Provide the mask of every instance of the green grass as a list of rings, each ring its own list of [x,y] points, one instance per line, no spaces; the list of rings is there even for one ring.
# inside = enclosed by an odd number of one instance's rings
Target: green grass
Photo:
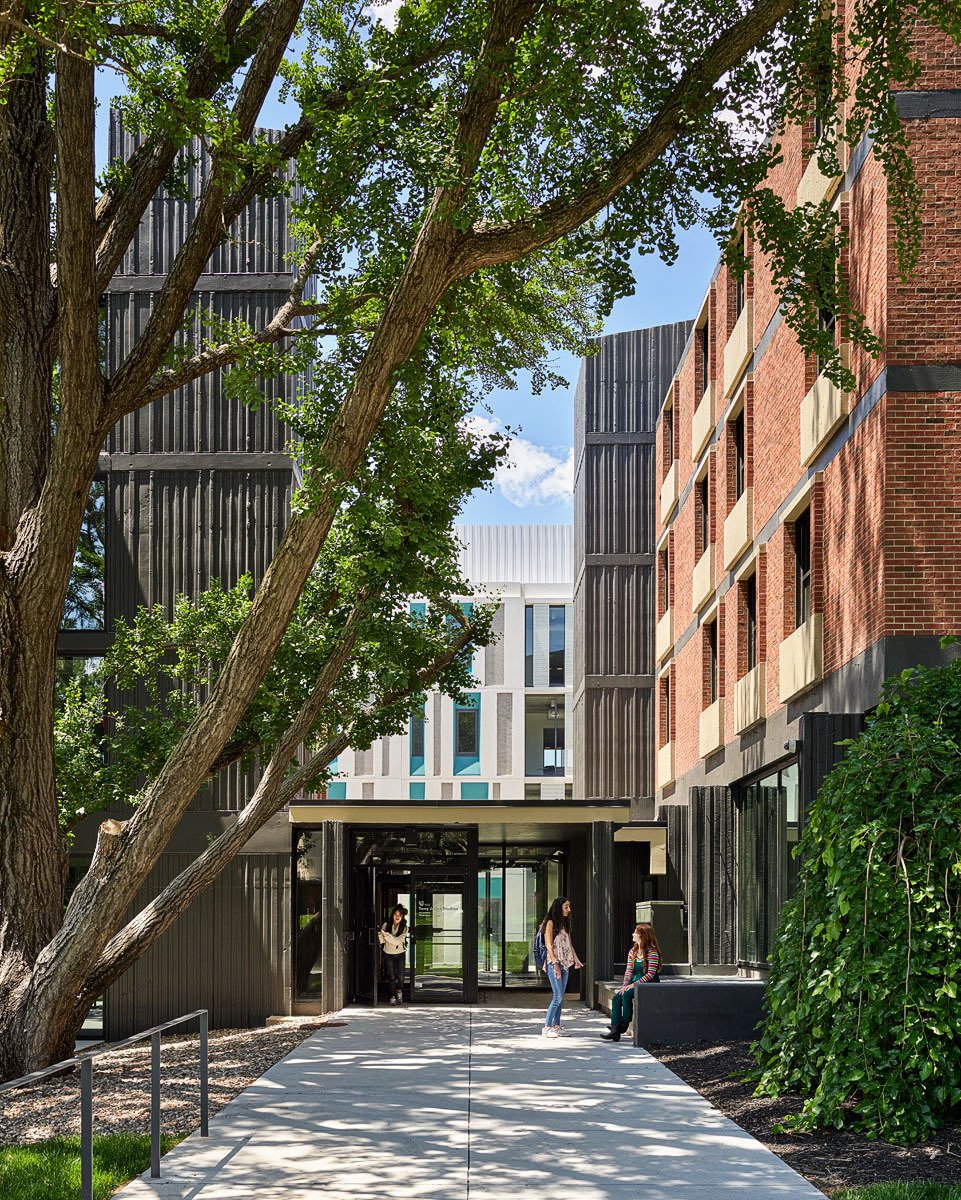
[[[0,1147],[0,1195],[5,1200],[77,1200],[80,1194],[80,1138],[73,1137],[52,1139],[22,1146]],[[124,1184],[150,1167],[150,1138],[144,1134],[115,1134],[94,1138],[93,1157],[93,1193],[96,1200],[105,1200]],[[181,1140],[181,1136],[168,1136],[161,1139],[161,1152],[165,1153]]]
[[[961,1185],[952,1185],[918,1182],[907,1183],[881,1183],[862,1188],[854,1188],[832,1193],[832,1200],[961,1200]]]

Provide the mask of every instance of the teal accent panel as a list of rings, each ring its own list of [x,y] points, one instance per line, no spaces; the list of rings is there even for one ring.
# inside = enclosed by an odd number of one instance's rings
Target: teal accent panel
[[[489,797],[489,786],[487,782],[462,782],[460,786],[461,799],[464,801],[471,800],[487,800]]]
[[[331,800],[346,800],[346,780],[332,781],[327,786],[327,798]]]
[[[418,782],[412,781],[409,786],[410,792],[410,800],[424,800],[426,786],[425,782]]]

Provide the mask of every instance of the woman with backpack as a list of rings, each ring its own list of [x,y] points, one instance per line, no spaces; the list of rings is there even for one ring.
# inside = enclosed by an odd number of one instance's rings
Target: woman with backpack
[[[546,1037],[560,1037],[560,1024],[563,999],[571,969],[578,969],[584,966],[573,947],[571,939],[571,903],[569,899],[558,897],[553,902],[540,927],[546,951],[545,970],[552,989],[552,999],[548,1008],[542,1033]]]
[[[610,1029],[600,1035],[602,1039],[617,1042],[628,1027],[633,1016],[634,983],[650,983],[659,982],[660,962],[660,950],[653,928],[649,923],[638,923],[633,934],[633,944],[629,952],[622,985],[615,993],[612,999]]]
[[[407,909],[399,903],[393,907],[390,917],[378,930],[378,940],[381,946],[384,969],[388,982],[390,993],[390,1005],[403,1003],[403,989],[408,943]]]

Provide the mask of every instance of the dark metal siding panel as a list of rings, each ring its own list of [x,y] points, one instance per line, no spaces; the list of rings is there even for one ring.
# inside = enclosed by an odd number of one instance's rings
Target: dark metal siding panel
[[[827,775],[847,755],[847,748],[837,743],[856,738],[864,729],[864,715],[860,713],[835,714],[827,713],[806,713],[800,718],[799,731],[801,747],[799,766],[799,780],[801,820],[803,826],[804,815],[809,809]]]
[[[608,336],[599,340],[597,355],[584,359],[575,395],[574,598],[575,655],[574,666],[575,793],[581,798],[632,799],[642,808],[653,790],[653,731],[649,689],[618,688],[603,677],[652,674],[655,607],[652,564],[639,562],[612,564],[591,559],[593,555],[653,555],[656,492],[654,430],[657,415],[689,334],[690,322]],[[636,441],[595,441],[592,435],[619,435]],[[578,690],[587,683],[583,701]]]
[[[689,895],[691,947],[692,963],[699,965],[734,965],[736,961],[735,937],[736,891],[735,812],[731,789],[724,787],[705,787],[690,789],[691,821],[691,863]]]
[[[645,748],[652,734],[652,700],[650,688],[605,688],[586,689],[584,703],[585,744],[589,747],[586,751],[584,798],[637,799],[651,794],[651,765]]]
[[[688,321],[615,334],[599,339],[599,354],[585,361],[583,413],[585,433],[652,432],[668,386],[682,354],[693,323]]]
[[[583,669],[586,676],[650,675],[654,670],[653,651],[653,620],[655,612],[652,568],[606,566],[586,573],[580,602],[585,616],[583,636]]]
[[[592,445],[587,447],[581,472],[587,499],[584,512],[584,554],[650,554],[654,547],[654,445],[616,445]]]
[[[278,419],[271,405],[278,402],[294,403],[298,382],[291,374],[262,379],[260,389],[265,403],[256,408],[223,396],[223,373],[217,370],[122,419],[111,431],[107,449],[112,453],[215,452],[219,451],[285,453],[290,439],[289,429]],[[197,293],[189,301],[195,312],[191,335],[194,344],[199,345],[207,334],[200,323],[200,311],[220,319],[244,321],[258,328],[268,323],[275,312],[278,300],[277,294],[245,291],[226,293]],[[148,293],[110,294],[106,301],[108,371],[114,372],[139,338],[149,318],[154,297]]]
[[[691,813],[688,805],[661,805],[657,815],[667,821],[667,873],[664,883],[664,893],[658,898],[688,901],[688,849],[689,843],[688,832]]]
[[[180,593],[193,594],[208,587],[214,578],[230,587],[242,574],[251,573],[255,584],[263,577],[283,533],[288,518],[292,478],[287,471],[151,471],[109,472],[108,571],[106,597],[108,628],[117,616],[131,617],[139,604],[162,603],[170,613],[174,598]]]
[[[168,270],[195,216],[200,192],[210,174],[210,158],[195,139],[189,149],[182,152],[180,180],[190,199],[173,198],[165,189],[160,189],[144,214],[138,232],[121,263],[120,274],[162,274]],[[206,267],[208,272],[280,272],[289,270],[288,256],[294,247],[287,217],[291,198],[279,195],[259,199],[245,209],[231,227],[225,240],[216,248]],[[113,109],[110,115],[108,155],[126,161],[137,147],[140,138],[122,129],[119,114]],[[257,136],[271,143],[279,142],[283,131],[259,130]],[[292,166],[285,173],[295,196]]]
[[[290,983],[291,856],[287,855],[240,855],[188,909],[176,924],[129,969],[107,992],[105,1016],[107,1040],[117,1039],[199,1008],[209,1008],[211,1028],[235,1028],[263,1024],[267,1016],[287,1012]],[[131,909],[130,916],[172,881],[195,857],[188,854],[169,854],[161,857]]]
[[[176,595],[195,595],[216,579],[231,587],[244,573],[251,573],[255,587],[263,577],[282,535],[288,515],[292,480],[287,471],[111,471],[108,475],[108,503],[105,604],[108,630],[113,628],[118,617],[131,621],[140,605],[161,604],[170,615]],[[192,804],[195,810],[239,811],[259,780],[259,769],[242,770],[236,763],[200,792]]]

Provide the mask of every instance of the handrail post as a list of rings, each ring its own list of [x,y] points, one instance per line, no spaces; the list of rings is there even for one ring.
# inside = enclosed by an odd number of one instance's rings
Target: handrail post
[[[207,1010],[202,1010],[200,1017],[200,1067],[200,1137],[209,1137],[209,1128],[208,1085],[209,1081],[208,1068],[208,1030],[209,1018]]]
[[[80,1136],[81,1146],[81,1200],[93,1200],[92,1111],[92,1058],[83,1058],[80,1065],[81,1130]]]
[[[160,1178],[160,1032],[155,1032],[151,1038],[151,1110],[150,1129],[151,1145],[151,1178]]]

